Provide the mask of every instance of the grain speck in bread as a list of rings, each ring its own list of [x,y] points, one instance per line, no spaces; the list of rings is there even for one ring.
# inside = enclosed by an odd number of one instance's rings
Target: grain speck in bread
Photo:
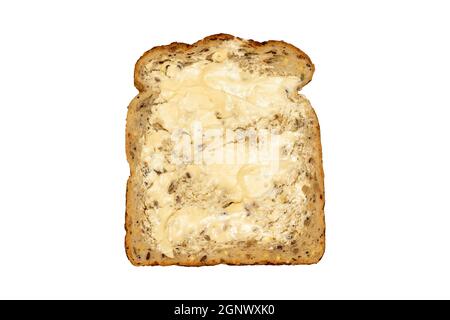
[[[314,67],[308,56],[294,46],[281,41],[257,42],[223,34],[208,37],[192,45],[176,43],[151,49],[138,60],[135,67],[135,85],[139,92],[129,105],[126,132],[126,151],[131,173],[127,184],[126,229],[126,253],[133,265],[173,265],[196,266],[221,264],[309,264],[318,262],[323,255],[325,246],[324,189],[319,124],[315,113],[308,100],[297,92],[312,79]],[[258,152],[266,141],[277,141],[276,147],[277,157],[262,157]],[[220,150],[221,161],[212,161],[209,155]],[[189,146],[190,154],[180,147],[180,140]],[[204,133],[215,131],[223,134],[216,136]]]

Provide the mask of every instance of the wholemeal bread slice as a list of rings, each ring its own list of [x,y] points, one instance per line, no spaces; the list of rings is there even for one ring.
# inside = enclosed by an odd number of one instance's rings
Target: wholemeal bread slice
[[[131,173],[127,184],[126,227],[125,245],[128,258],[135,265],[175,265],[194,266],[223,264],[309,264],[318,262],[324,253],[325,239],[324,204],[324,182],[319,125],[315,113],[308,100],[297,92],[312,79],[314,67],[308,56],[294,46],[281,41],[257,42],[219,33],[192,44],[175,43],[150,49],[137,61],[135,68],[135,85],[139,92],[129,105],[126,130],[126,151]]]

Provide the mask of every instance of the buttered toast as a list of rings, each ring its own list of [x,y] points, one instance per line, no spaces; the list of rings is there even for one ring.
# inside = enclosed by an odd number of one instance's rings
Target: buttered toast
[[[196,266],[222,264],[311,264],[320,261],[325,249],[324,180],[319,125],[316,115],[308,100],[297,92],[313,78],[314,66],[308,56],[296,47],[281,41],[257,42],[223,34],[208,37],[193,44],[176,43],[151,49],[138,60],[135,67],[135,85],[139,92],[129,105],[126,129],[126,151],[131,173],[127,183],[126,224],[126,254],[133,265],[173,265]]]

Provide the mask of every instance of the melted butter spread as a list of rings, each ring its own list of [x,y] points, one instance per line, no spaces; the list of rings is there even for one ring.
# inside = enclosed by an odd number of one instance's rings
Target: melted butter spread
[[[203,128],[215,128],[223,126],[221,119],[232,119],[235,124],[248,124],[257,119],[275,114],[279,110],[280,106],[288,101],[285,89],[295,90],[300,80],[295,77],[273,77],[254,75],[244,72],[233,62],[226,60],[220,63],[199,62],[185,68],[170,78],[163,80],[160,85],[161,89],[161,94],[157,102],[161,103],[156,112],[164,127],[169,130],[180,128],[189,128],[194,121],[200,122]]]
[[[218,244],[225,244],[231,241],[247,241],[252,240],[263,241],[279,237],[283,230],[281,225],[274,224],[269,229],[266,222],[278,220],[280,213],[273,213],[269,216],[248,213],[244,204],[270,201],[273,194],[274,182],[286,180],[295,173],[298,159],[282,159],[275,165],[269,162],[250,160],[254,152],[251,147],[239,149],[242,142],[230,140],[226,143],[209,141],[205,143],[205,155],[211,150],[223,149],[225,155],[227,148],[234,148],[239,159],[223,159],[222,163],[190,164],[184,167],[191,174],[191,181],[201,183],[206,193],[208,188],[215,186],[213,192],[221,191],[232,204],[222,209],[221,203],[195,203],[175,209],[175,195],[168,192],[169,186],[178,174],[176,165],[174,171],[158,175],[151,173],[152,183],[145,193],[148,201],[158,201],[158,206],[150,216],[152,224],[152,234],[160,251],[169,257],[174,257],[174,248],[199,237],[205,238]],[[169,69],[170,78],[162,80],[160,84],[161,90],[154,112],[166,131],[161,130],[147,135],[143,144],[142,159],[151,169],[162,171],[164,164],[164,156],[158,154],[157,149],[165,139],[170,138],[170,133],[180,129],[190,130],[194,122],[200,122],[203,128],[235,128],[239,125],[248,125],[263,117],[271,117],[287,105],[293,103],[287,98],[286,90],[295,90],[300,81],[295,77],[261,76],[244,72],[234,63],[227,59],[227,52],[223,51],[213,54],[213,62],[199,62],[180,70]],[[299,137],[298,133],[286,131],[280,134],[280,146],[292,146]],[[193,241],[197,247],[200,241]]]

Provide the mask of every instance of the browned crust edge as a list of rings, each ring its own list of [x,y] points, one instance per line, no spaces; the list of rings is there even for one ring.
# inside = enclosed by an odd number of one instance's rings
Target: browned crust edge
[[[321,255],[314,259],[305,259],[297,260],[292,263],[280,262],[265,260],[248,263],[237,260],[230,259],[223,262],[219,260],[208,261],[203,263],[199,262],[182,261],[172,262],[168,261],[164,262],[140,263],[134,260],[131,251],[130,237],[127,225],[129,217],[129,209],[131,201],[129,187],[130,177],[127,182],[126,193],[125,228],[126,233],[125,240],[125,249],[128,260],[135,266],[167,266],[196,267],[222,265],[237,266],[268,265],[311,265],[316,264],[322,260],[325,252],[326,228],[324,211],[325,201],[324,175],[320,128],[315,111],[312,109],[316,119],[318,134],[318,151],[321,162],[320,171],[322,184],[323,198],[321,202],[322,212],[323,233],[324,237],[320,247]],[[286,46],[297,52],[300,57],[307,60],[312,67],[312,74],[314,73],[315,67],[308,55],[298,48],[291,44],[280,40],[271,40],[260,42],[251,39],[247,40],[227,34],[221,33],[208,36],[192,44],[174,42],[167,45],[156,46],[144,53],[138,60],[135,65],[134,74],[134,85],[141,94],[145,89],[144,85],[139,82],[138,72],[142,63],[150,56],[156,53],[166,51],[187,50],[200,45],[206,45],[210,42],[217,41],[223,41],[236,39],[245,41],[255,48],[267,45],[281,45]],[[312,81],[312,77],[303,86]]]

